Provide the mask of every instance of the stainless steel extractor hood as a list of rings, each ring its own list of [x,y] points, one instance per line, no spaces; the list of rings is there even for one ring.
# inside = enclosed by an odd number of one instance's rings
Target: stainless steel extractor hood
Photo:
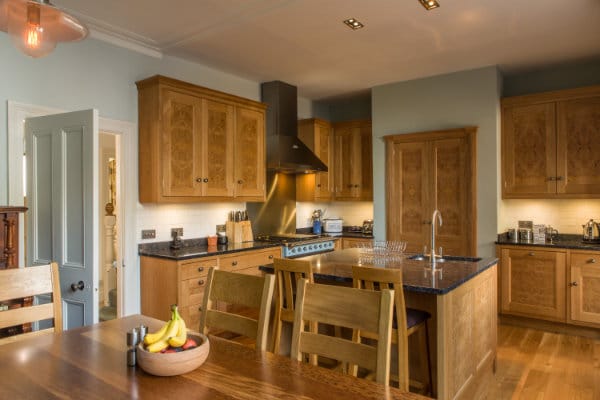
[[[261,96],[262,102],[268,105],[266,113],[266,135],[267,157],[267,170],[288,173],[325,172],[329,169],[297,136],[297,88],[281,81],[272,81],[261,84]]]

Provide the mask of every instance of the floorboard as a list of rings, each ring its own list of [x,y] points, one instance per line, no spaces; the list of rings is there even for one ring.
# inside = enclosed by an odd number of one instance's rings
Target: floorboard
[[[587,400],[600,399],[600,340],[592,338],[545,331],[524,327],[500,324],[498,330],[498,349],[496,374],[487,394],[484,398],[492,400],[534,400]]]

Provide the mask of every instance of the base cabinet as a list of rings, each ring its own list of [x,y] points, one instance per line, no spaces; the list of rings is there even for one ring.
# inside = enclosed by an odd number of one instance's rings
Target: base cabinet
[[[600,327],[600,253],[596,252],[571,252],[570,259],[570,277],[568,285],[568,292],[570,296],[570,312],[568,316],[569,322],[577,324],[594,324]]]
[[[162,320],[170,320],[170,307],[173,303],[178,305],[180,313],[191,330],[198,330],[205,288],[209,267],[218,267],[224,270],[248,274],[261,274],[258,266],[273,263],[273,259],[281,257],[281,251],[279,247],[271,248],[245,251],[213,257],[205,257],[179,261],[145,256],[140,256],[141,274],[141,310],[142,314]]]
[[[594,251],[502,245],[497,247],[497,255],[500,260],[499,302],[501,314],[505,314],[565,323],[573,325],[600,328],[600,251]]]

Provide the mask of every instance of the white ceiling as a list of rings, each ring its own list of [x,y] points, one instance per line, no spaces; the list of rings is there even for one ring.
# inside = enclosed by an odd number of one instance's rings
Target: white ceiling
[[[600,56],[600,0],[439,0],[441,7],[427,12],[417,0],[89,0],[55,0],[55,4],[71,12],[88,24],[94,38],[125,40],[150,53],[171,55],[194,61],[259,82],[281,80],[297,86],[300,96],[315,100],[359,92],[378,85],[491,65],[499,65],[502,71],[509,73],[562,62]],[[363,29],[354,31],[343,24],[342,20],[355,17],[365,25]]]

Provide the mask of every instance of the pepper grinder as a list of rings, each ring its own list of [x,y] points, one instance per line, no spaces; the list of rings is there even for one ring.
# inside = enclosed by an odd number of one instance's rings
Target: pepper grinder
[[[137,328],[133,328],[131,331],[127,332],[127,344],[128,348],[127,353],[127,365],[131,367],[136,366],[136,350],[135,348],[139,342],[140,338],[139,337],[139,331]]]

